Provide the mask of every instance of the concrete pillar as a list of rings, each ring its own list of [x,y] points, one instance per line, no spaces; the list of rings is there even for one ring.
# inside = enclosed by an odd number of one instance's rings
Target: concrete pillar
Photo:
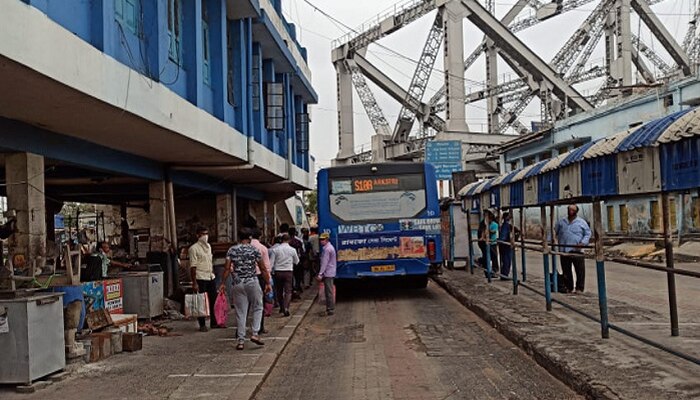
[[[216,216],[217,224],[217,242],[231,242],[234,237],[233,230],[234,232],[233,221],[233,199],[231,194],[221,194],[216,196],[216,202],[217,212]]]
[[[165,238],[169,238],[167,222],[166,195],[165,181],[157,181],[149,184],[149,205],[150,227],[150,247],[151,251],[156,251],[161,252],[166,251],[168,246]]]
[[[337,103],[338,115],[339,137],[339,149],[337,158],[341,160],[346,159],[354,155],[354,123],[353,104],[352,75],[349,69],[341,62],[336,62],[335,66],[337,77]]]
[[[6,175],[8,206],[8,211],[13,211],[16,215],[16,233],[10,236],[8,243],[8,251],[15,268],[25,269],[37,266],[43,267],[46,254],[46,240],[47,232],[44,187],[44,157],[29,153],[16,153],[6,156]],[[31,271],[26,275],[32,275]]]
[[[463,27],[463,20],[465,16],[465,10],[463,6],[457,2],[450,2],[445,5],[444,18],[445,27],[444,50],[445,79],[446,89],[446,130],[450,132],[467,133],[469,130],[466,123],[464,75],[464,47],[463,40],[464,36]]]

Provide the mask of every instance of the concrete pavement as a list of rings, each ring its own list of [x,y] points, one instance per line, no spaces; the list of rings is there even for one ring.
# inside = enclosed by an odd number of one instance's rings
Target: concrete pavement
[[[259,400],[285,399],[344,400],[397,399],[444,400],[469,399],[576,399],[580,397],[540,367],[528,356],[473,313],[467,310],[434,283],[426,290],[413,290],[394,285],[389,281],[376,281],[372,284],[339,288],[336,315],[331,317],[321,316],[322,306],[315,306],[255,398]]]
[[[212,330],[206,333],[198,332],[197,321],[174,321],[166,324],[174,328],[171,333],[182,336],[159,337],[144,337],[143,351],[132,353],[121,353],[99,362],[81,365],[71,369],[70,378],[29,395],[17,394],[12,386],[0,386],[0,397],[4,400],[101,399],[187,399],[200,398],[228,400],[248,400],[274,366],[278,358],[293,336],[312,304],[316,291],[316,287],[304,292],[302,301],[293,302],[291,309],[292,317],[286,318],[276,313],[264,323],[270,333],[262,336],[266,343],[262,348],[248,342],[244,351],[235,351],[235,316],[232,312],[229,317],[229,328]]]
[[[511,340],[532,355],[540,365],[587,397],[599,399],[695,399],[700,398],[700,367],[612,331],[610,339],[601,339],[599,324],[555,304],[552,312],[545,311],[544,298],[521,287],[519,296],[512,295],[512,282],[499,280],[488,285],[482,271],[477,270],[473,276],[467,271],[447,271],[436,280],[463,304],[478,314]],[[699,334],[695,322],[685,322],[681,329],[683,338],[671,338],[667,319],[664,315],[663,287],[666,275],[662,273],[656,278],[633,272],[645,270],[633,269],[631,273],[627,266],[608,265],[608,291],[612,298],[610,302],[610,321],[690,353],[697,353]],[[555,294],[555,297],[598,316],[595,282],[595,272],[588,266],[587,293],[583,295],[567,295]],[[533,253],[528,259],[528,284],[538,289],[543,290],[542,256]],[[695,318],[693,313],[685,313],[686,318]],[[685,299],[689,308],[693,299]],[[689,294],[694,289],[688,286]]]

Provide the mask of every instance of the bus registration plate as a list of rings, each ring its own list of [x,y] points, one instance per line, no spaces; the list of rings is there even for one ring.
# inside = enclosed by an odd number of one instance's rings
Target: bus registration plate
[[[395,265],[380,265],[378,266],[372,266],[370,271],[374,273],[379,272],[392,272],[396,270]]]

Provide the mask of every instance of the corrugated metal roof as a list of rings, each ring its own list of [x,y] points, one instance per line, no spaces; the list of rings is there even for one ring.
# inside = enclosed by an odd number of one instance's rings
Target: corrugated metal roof
[[[532,165],[525,167],[521,169],[511,178],[510,183],[516,182],[521,180],[525,178],[526,174],[531,170],[539,164],[532,164]]]
[[[700,108],[695,108],[677,120],[662,133],[657,140],[657,144],[664,143],[668,143],[682,140],[682,139],[700,135]]]
[[[535,164],[532,169],[528,171],[525,175],[525,178],[528,178],[537,174],[540,173],[541,169],[550,161],[550,159],[546,159]]]
[[[474,195],[483,193],[485,191],[489,188],[491,183],[493,179],[488,179],[481,182],[480,183],[475,189],[472,194]]]
[[[572,151],[564,153],[563,153],[549,160],[542,168],[540,172],[545,173],[558,168],[563,160],[568,157],[571,152]]]
[[[614,154],[616,149],[620,144],[624,140],[639,129],[641,129],[641,126],[639,126],[607,137],[597,142],[586,151],[583,156],[584,159],[588,159],[607,155]]]
[[[684,115],[688,113],[692,109],[687,109],[671,114],[667,116],[650,122],[644,125],[626,138],[618,145],[616,152],[622,152],[631,150],[642,147],[648,147],[656,143],[662,133],[664,133],[668,127]]]
[[[510,183],[515,176],[515,175],[519,173],[523,168],[520,168],[513,171],[506,175],[504,179],[499,183],[502,185],[504,185]]]
[[[475,187],[479,185],[480,182],[473,182],[464,186],[458,193],[458,197],[463,197],[467,196],[469,191]]]
[[[491,184],[494,186],[497,186],[501,184],[503,180],[507,178],[509,175],[513,173],[514,172],[510,172],[502,175],[500,175],[493,180]]]
[[[601,139],[597,139],[599,140],[589,142],[574,150],[568,153],[568,156],[561,162],[560,167],[564,167],[574,163],[582,160],[583,156],[586,152],[591,147]]]

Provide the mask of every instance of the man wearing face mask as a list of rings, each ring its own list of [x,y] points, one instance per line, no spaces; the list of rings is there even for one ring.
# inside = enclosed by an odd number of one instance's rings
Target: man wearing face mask
[[[215,275],[213,271],[213,258],[211,246],[208,242],[208,230],[203,227],[199,227],[196,232],[198,240],[189,248],[188,252],[193,290],[197,293],[206,293],[208,298],[210,310],[210,325],[212,329],[220,327],[216,323],[214,310],[214,306],[216,298]],[[208,331],[205,318],[201,316],[198,320],[201,333]]]

